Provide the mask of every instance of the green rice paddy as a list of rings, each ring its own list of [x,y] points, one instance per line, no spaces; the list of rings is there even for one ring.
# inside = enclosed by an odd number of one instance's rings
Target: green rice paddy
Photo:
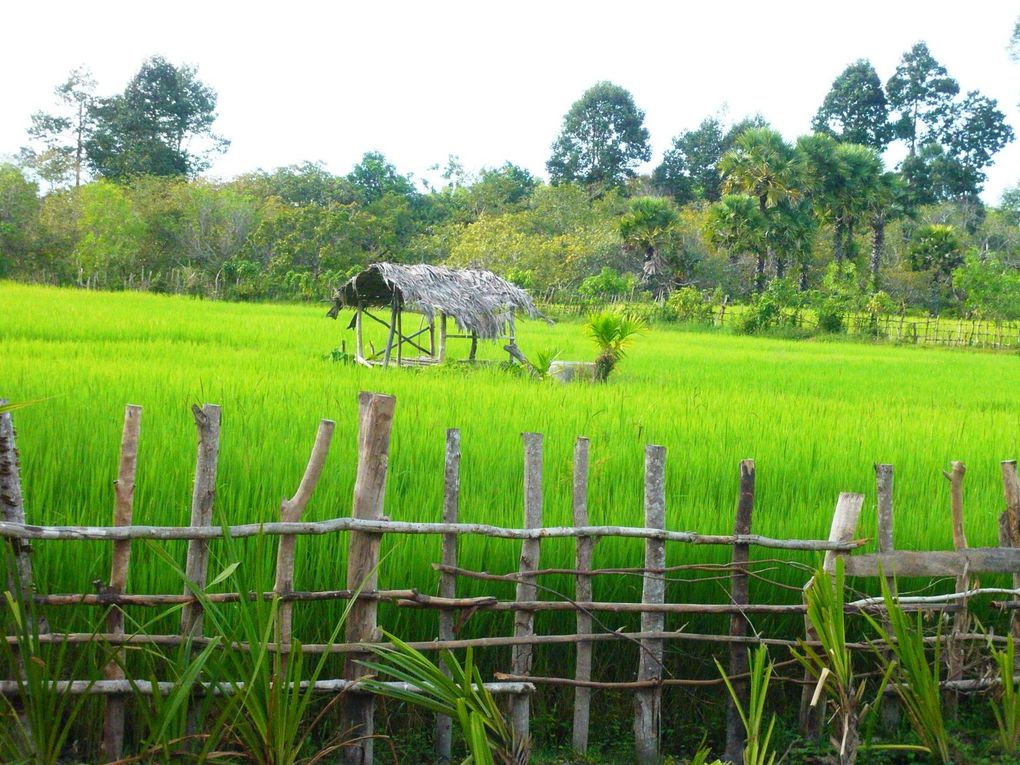
[[[1020,454],[1020,355],[817,341],[788,341],[656,327],[638,340],[607,386],[542,383],[492,367],[383,370],[350,366],[323,358],[344,338],[354,348],[345,313],[338,322],[325,319],[325,306],[232,304],[132,293],[108,294],[0,283],[0,397],[39,402],[16,412],[28,521],[46,524],[110,524],[123,406],[130,402],[144,406],[134,517],[136,524],[182,525],[188,522],[196,445],[191,403],[220,403],[224,413],[214,523],[278,520],[280,500],[297,488],[320,417],[338,421],[332,452],[306,518],[323,519],[350,514],[355,462],[357,391],[385,392],[397,397],[385,511],[393,520],[440,521],[445,428],[460,427],[463,437],[461,520],[513,526],[522,525],[522,431],[545,434],[545,523],[570,524],[571,456],[576,435],[591,438],[591,518],[597,524],[641,525],[643,445],[667,446],[667,523],[669,528],[724,533],[732,531],[740,459],[755,458],[757,466],[756,532],[777,537],[824,538],[839,491],[860,491],[867,496],[859,536],[875,537],[874,462],[895,464],[896,546],[907,549],[951,547],[948,483],[940,473],[952,458],[966,462],[966,531],[971,545],[995,545],[1002,498],[999,461]],[[38,589],[45,592],[86,592],[109,575],[109,543],[36,543]],[[417,536],[386,539],[380,585],[436,592],[439,538]],[[296,588],[317,589],[344,587],[346,538],[342,535],[299,540]],[[590,359],[594,352],[579,323],[525,322],[517,333],[525,354],[558,347],[564,359]],[[519,546],[510,540],[462,539],[460,565],[502,574],[516,569]],[[132,592],[178,592],[181,582],[143,543],[136,543],[128,583]],[[435,637],[435,614],[387,607],[380,614],[381,625],[405,638]],[[635,566],[641,563],[641,541],[603,540],[595,548],[595,566]],[[309,642],[329,632],[331,605],[297,607],[294,633]],[[725,584],[708,578],[672,586],[671,600],[724,599]],[[604,576],[596,582],[596,599],[637,599],[640,580]],[[669,563],[724,561],[728,549],[670,545]],[[572,566],[572,540],[543,541],[542,565]],[[473,617],[465,633],[510,632],[511,619],[507,616]],[[752,600],[793,603],[799,595],[755,581]],[[512,586],[460,581],[460,593],[512,595]],[[64,609],[50,619],[58,630],[80,625],[83,609]],[[552,614],[539,619],[538,630],[569,630],[573,616]],[[785,570],[773,575],[799,585],[803,575]],[[572,594],[571,581],[560,578],[545,582]],[[482,345],[483,356],[502,357],[497,345]],[[184,545],[166,545],[183,565]],[[214,572],[228,562],[214,556]],[[607,626],[631,624],[615,616]]]

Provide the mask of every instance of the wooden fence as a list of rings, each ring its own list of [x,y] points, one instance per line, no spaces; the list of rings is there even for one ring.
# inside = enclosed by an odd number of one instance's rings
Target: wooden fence
[[[950,473],[955,550],[942,552],[897,551],[893,545],[892,466],[877,465],[879,552],[851,554],[866,543],[854,537],[864,502],[862,494],[842,493],[836,502],[829,537],[823,540],[769,538],[752,532],[756,471],[752,460],[740,462],[740,487],[733,533],[720,535],[666,528],[665,448],[649,444],[645,450],[644,527],[590,525],[587,494],[590,445],[585,437],[576,439],[573,478],[573,527],[543,525],[543,436],[524,433],[524,523],[521,529],[459,522],[460,432],[447,430],[442,521],[427,523],[392,520],[383,515],[389,444],[396,399],[366,392],[359,396],[358,459],[352,515],[323,521],[302,521],[302,514],[316,488],[334,432],[334,422],[322,420],[303,477],[293,497],[282,502],[279,522],[213,526],[220,425],[218,406],[193,407],[199,442],[189,527],[134,525],[132,507],[142,408],[126,407],[112,526],[44,526],[27,524],[10,413],[0,415],[0,535],[11,545],[19,591],[30,594],[40,606],[100,605],[109,607],[104,634],[49,632],[41,641],[85,644],[99,640],[111,646],[205,644],[202,607],[192,588],[206,587],[209,539],[279,536],[273,596],[279,598],[277,637],[269,650],[290,650],[292,610],[298,602],[353,600],[342,643],[302,644],[306,654],[336,653],[346,656],[343,678],[317,680],[313,690],[327,694],[344,693],[345,720],[366,737],[374,732],[374,698],[358,689],[367,644],[379,640],[378,602],[439,611],[439,639],[412,643],[418,650],[512,647],[510,668],[485,687],[509,698],[509,720],[522,741],[529,737],[531,695],[543,684],[574,688],[573,747],[581,753],[588,748],[591,690],[610,688],[634,693],[634,741],[639,764],[658,761],[663,693],[672,687],[713,684],[711,679],[664,676],[664,646],[672,641],[697,641],[730,646],[729,675],[739,697],[747,695],[747,647],[756,644],[791,647],[798,641],[747,633],[750,614],[805,614],[804,604],[750,603],[748,582],[754,575],[749,548],[824,552],[826,569],[842,556],[850,576],[956,576],[955,593],[899,598],[903,607],[952,613],[953,629],[947,636],[950,693],[989,687],[988,678],[964,679],[961,645],[988,637],[969,632],[967,602],[980,595],[1008,595],[1001,607],[1015,611],[1020,593],[1020,488],[1015,461],[1001,463],[1007,507],[1000,520],[1001,548],[968,548],[963,532],[962,463],[953,463]],[[110,581],[93,593],[53,594],[34,591],[30,543],[47,540],[91,540],[113,544]],[[671,572],[705,566],[666,566],[666,544],[722,545],[732,548],[732,562],[712,567],[731,579],[728,603],[666,602],[666,582]],[[376,587],[383,534],[442,536],[438,594]],[[185,569],[189,583],[182,593],[126,593],[132,540],[189,540]],[[109,762],[122,756],[126,704],[133,692],[170,693],[172,682],[134,685],[123,676],[123,662],[113,661],[101,681],[63,680],[56,687],[67,692],[104,695],[103,757]],[[320,592],[294,589],[295,537],[330,535],[350,531],[345,588]],[[517,572],[493,573],[460,568],[457,559],[459,539],[474,536],[520,541],[520,560]],[[622,640],[640,645],[634,681],[602,682],[591,677],[595,643]],[[178,634],[125,634],[123,608],[184,604]],[[606,537],[644,539],[644,565],[600,570],[592,566],[595,542]],[[454,620],[480,610],[513,612],[513,635],[472,638],[455,638]],[[536,677],[531,670],[537,646],[571,645],[577,653],[574,677]],[[642,576],[641,602],[598,602],[591,599],[594,576]],[[727,635],[665,630],[668,614],[724,614],[731,618]],[[541,540],[566,537],[576,540],[576,565],[570,569],[541,568]],[[516,584],[515,600],[456,596],[460,578]],[[574,633],[536,634],[535,613],[572,610],[577,616]],[[575,595],[542,600],[539,577],[566,574],[575,578]],[[739,762],[744,730],[731,703],[727,723],[727,758]],[[639,632],[610,631],[595,613],[640,613]],[[978,588],[972,578],[982,572],[1013,573],[1014,589]],[[450,761],[451,721],[439,718],[435,736],[437,762]],[[367,737],[344,750],[345,763],[372,763],[374,739]],[[814,684],[805,681],[801,723],[806,732],[817,732],[820,720],[810,704]],[[849,611],[881,608],[881,599],[863,598],[846,604]],[[209,602],[231,602],[252,593],[208,593]],[[18,682],[3,680],[0,692],[18,694]],[[234,643],[223,650],[247,650],[252,647]],[[1020,625],[1013,619],[1013,636],[1020,639]],[[870,643],[854,643],[855,648],[872,650]]]

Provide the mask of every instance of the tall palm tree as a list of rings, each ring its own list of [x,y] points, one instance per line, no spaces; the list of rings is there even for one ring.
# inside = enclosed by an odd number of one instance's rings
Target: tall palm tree
[[[854,255],[854,226],[859,217],[866,212],[870,199],[876,192],[882,171],[882,162],[873,148],[857,144],[838,144],[835,153],[838,164],[838,181],[834,200],[835,204],[833,217],[837,225],[842,227],[844,249],[837,249],[835,256],[837,263],[841,263],[845,254]]]
[[[795,200],[800,197],[799,172],[800,158],[776,130],[766,127],[754,127],[745,131],[737,138],[733,148],[721,158],[719,167],[724,177],[723,186],[728,193],[746,194],[756,199],[766,235],[760,237],[761,246],[756,251],[757,258],[755,288],[759,293],[764,287],[764,269],[766,261],[772,258],[772,238],[767,233],[773,228],[770,211],[785,200]]]
[[[661,251],[661,246],[670,229],[677,217],[676,211],[669,199],[656,197],[638,197],[631,200],[627,214],[622,217],[619,226],[621,236],[627,249],[641,253],[642,259],[642,286],[652,290],[657,299],[667,296],[672,284],[672,275]]]
[[[871,283],[874,290],[879,290],[881,260],[886,226],[892,221],[913,215],[913,210],[908,185],[902,175],[891,171],[882,174],[867,201],[866,210],[868,221],[872,231],[872,242],[870,260]]]

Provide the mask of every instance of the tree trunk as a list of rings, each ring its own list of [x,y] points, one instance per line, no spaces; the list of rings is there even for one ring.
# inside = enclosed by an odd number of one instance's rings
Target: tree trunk
[[[759,293],[763,292],[765,285],[765,272],[766,254],[758,253],[756,259],[754,286],[755,292]]]
[[[786,257],[778,253],[775,260],[776,274],[777,279],[781,279],[785,277],[786,265]]]
[[[800,263],[799,284],[799,290],[804,293],[808,288],[808,264],[805,260]]]
[[[875,291],[879,290],[881,258],[885,234],[885,222],[875,222],[873,226],[872,247],[870,264],[872,281],[872,287]]]
[[[842,265],[844,256],[843,247],[843,224],[842,219],[837,217],[834,221],[833,241],[834,247],[834,258],[835,262],[838,266]]]

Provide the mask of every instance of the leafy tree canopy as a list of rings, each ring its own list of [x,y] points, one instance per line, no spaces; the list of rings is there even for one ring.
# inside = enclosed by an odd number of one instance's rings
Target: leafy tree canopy
[[[904,54],[893,75],[888,81],[886,90],[891,108],[899,115],[894,125],[898,136],[909,143],[911,153],[915,153],[917,145],[939,140],[939,129],[950,114],[952,100],[959,92],[959,86],[956,80],[949,76],[947,71],[932,55],[925,42],[919,42]]]
[[[682,204],[698,199],[716,201],[720,198],[722,182],[718,167],[719,160],[726,149],[722,122],[716,117],[708,117],[694,130],[685,131],[673,139],[671,148],[665,152],[662,163],[653,171],[653,182],[657,189],[672,196],[677,203]]]
[[[178,67],[157,56],[145,61],[122,94],[98,100],[91,108],[92,130],[84,144],[88,162],[96,173],[108,179],[121,180],[135,175],[193,176],[208,167],[211,155],[227,150],[228,142],[211,131],[216,117],[216,92],[197,78],[196,69],[185,65]],[[192,144],[195,140],[208,142],[205,149],[193,149]]]
[[[627,178],[632,177],[637,165],[650,159],[649,134],[644,125],[644,112],[637,108],[630,93],[623,88],[607,81],[596,83],[574,103],[565,116],[560,134],[552,146],[552,154],[546,165],[553,184],[575,182],[604,189],[621,186]]]
[[[889,121],[889,109],[885,93],[876,71],[869,61],[861,59],[848,66],[836,79],[812,122],[812,129],[834,136],[839,141],[869,146],[882,152],[892,139],[894,131]]]
[[[345,177],[358,192],[364,202],[371,202],[381,198],[386,194],[393,194],[406,197],[417,197],[418,192],[409,176],[401,175],[382,153],[374,151],[364,153],[361,162]]]

